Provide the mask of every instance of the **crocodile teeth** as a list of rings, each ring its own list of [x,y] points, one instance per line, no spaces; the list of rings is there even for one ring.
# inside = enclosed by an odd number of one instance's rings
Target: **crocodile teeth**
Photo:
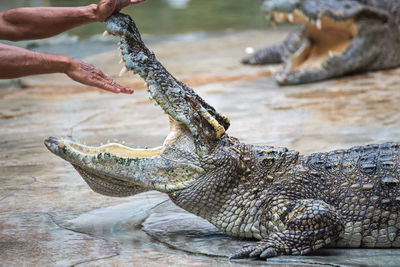
[[[295,21],[294,20],[293,14],[288,14],[288,20],[291,22]]]
[[[322,23],[320,19],[319,18],[316,22],[316,25],[317,29],[321,30],[322,28]]]
[[[106,37],[110,35],[108,31],[106,30],[105,30],[102,35],[104,37]]]
[[[122,77],[124,74],[128,72],[128,68],[127,70],[126,66],[123,66],[123,67],[120,72],[119,75],[119,77]]]
[[[121,58],[119,62],[119,64],[122,64],[124,62],[122,58]]]

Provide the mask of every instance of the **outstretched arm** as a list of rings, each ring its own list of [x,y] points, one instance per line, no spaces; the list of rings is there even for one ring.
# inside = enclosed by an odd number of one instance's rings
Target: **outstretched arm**
[[[101,0],[99,3],[81,7],[46,7],[24,8],[13,9],[0,13],[0,39],[14,41],[37,39],[47,38],[53,36],[70,29],[78,26],[93,22],[102,22],[114,12],[120,10],[128,5],[142,2],[145,0]]]
[[[92,65],[67,56],[45,53],[36,52],[21,48],[2,44],[0,44],[0,79],[7,79],[20,77],[30,75],[52,73],[64,73],[74,80],[83,84],[96,87],[116,93],[125,93],[132,94],[133,90],[118,84],[108,76]]]

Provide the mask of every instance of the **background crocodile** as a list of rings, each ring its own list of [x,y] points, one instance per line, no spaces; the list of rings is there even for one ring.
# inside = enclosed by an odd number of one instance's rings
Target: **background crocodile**
[[[275,79],[280,84],[298,84],[318,81],[359,71],[371,71],[396,67],[400,65],[400,15],[400,2],[396,0],[291,0],[266,0],[262,8],[265,14],[277,23],[287,22],[303,25],[291,33],[282,43],[260,50],[253,55],[242,60],[243,63],[256,65],[284,62],[284,69],[275,73]]]
[[[170,131],[162,147],[150,149],[135,149],[114,143],[92,148],[67,139],[48,138],[44,143],[50,151],[70,162],[94,191],[106,195],[123,197],[150,190],[156,190],[167,193],[173,202],[184,209],[204,218],[229,235],[262,240],[233,254],[231,258],[252,257],[265,258],[285,254],[304,254],[329,244],[341,247],[400,247],[400,196],[399,192],[400,164],[400,142],[366,146],[302,156],[297,152],[282,148],[246,145],[228,135],[229,120],[218,113],[186,85],[176,80],[157,60],[152,52],[146,48],[132,19],[128,15],[116,14],[107,20],[107,32],[121,37],[121,48],[126,68],[140,75],[146,82],[150,95],[170,118]]]

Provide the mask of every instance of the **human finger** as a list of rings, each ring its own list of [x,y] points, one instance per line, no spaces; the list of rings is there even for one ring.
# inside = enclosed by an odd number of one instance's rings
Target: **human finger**
[[[104,22],[116,9],[119,2],[119,0],[102,0],[98,3],[97,12],[97,16],[99,21]]]
[[[102,87],[103,85],[103,89],[114,92],[118,93],[122,93],[131,94],[134,92],[133,89],[126,87],[116,82],[110,77],[101,72],[99,74],[101,77],[98,79],[101,84]]]

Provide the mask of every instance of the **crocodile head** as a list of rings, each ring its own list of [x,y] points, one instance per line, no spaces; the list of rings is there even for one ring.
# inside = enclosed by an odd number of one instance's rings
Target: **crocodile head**
[[[263,13],[277,24],[286,22],[303,25],[301,29],[288,45],[287,53],[283,56],[284,66],[283,71],[277,72],[275,77],[279,84],[296,84],[316,81],[338,76],[356,71],[367,70],[374,62],[381,51],[389,15],[384,9],[367,3],[368,1],[344,0],[266,0],[263,5]]]
[[[97,147],[87,146],[71,140],[49,137],[44,143],[50,151],[71,163],[93,190],[104,195],[115,196],[127,196],[149,190],[156,190],[169,193],[187,187],[211,168],[212,152],[219,143],[229,125],[228,119],[218,113],[202,99],[190,88],[177,80],[165,70],[152,53],[144,44],[133,20],[127,15],[116,13],[106,21],[107,33],[121,37],[120,48],[125,65],[122,72],[130,70],[138,74],[145,80],[150,96],[162,109],[170,123],[170,130],[164,142],[161,146],[149,149],[137,149],[116,143],[111,143]]]

